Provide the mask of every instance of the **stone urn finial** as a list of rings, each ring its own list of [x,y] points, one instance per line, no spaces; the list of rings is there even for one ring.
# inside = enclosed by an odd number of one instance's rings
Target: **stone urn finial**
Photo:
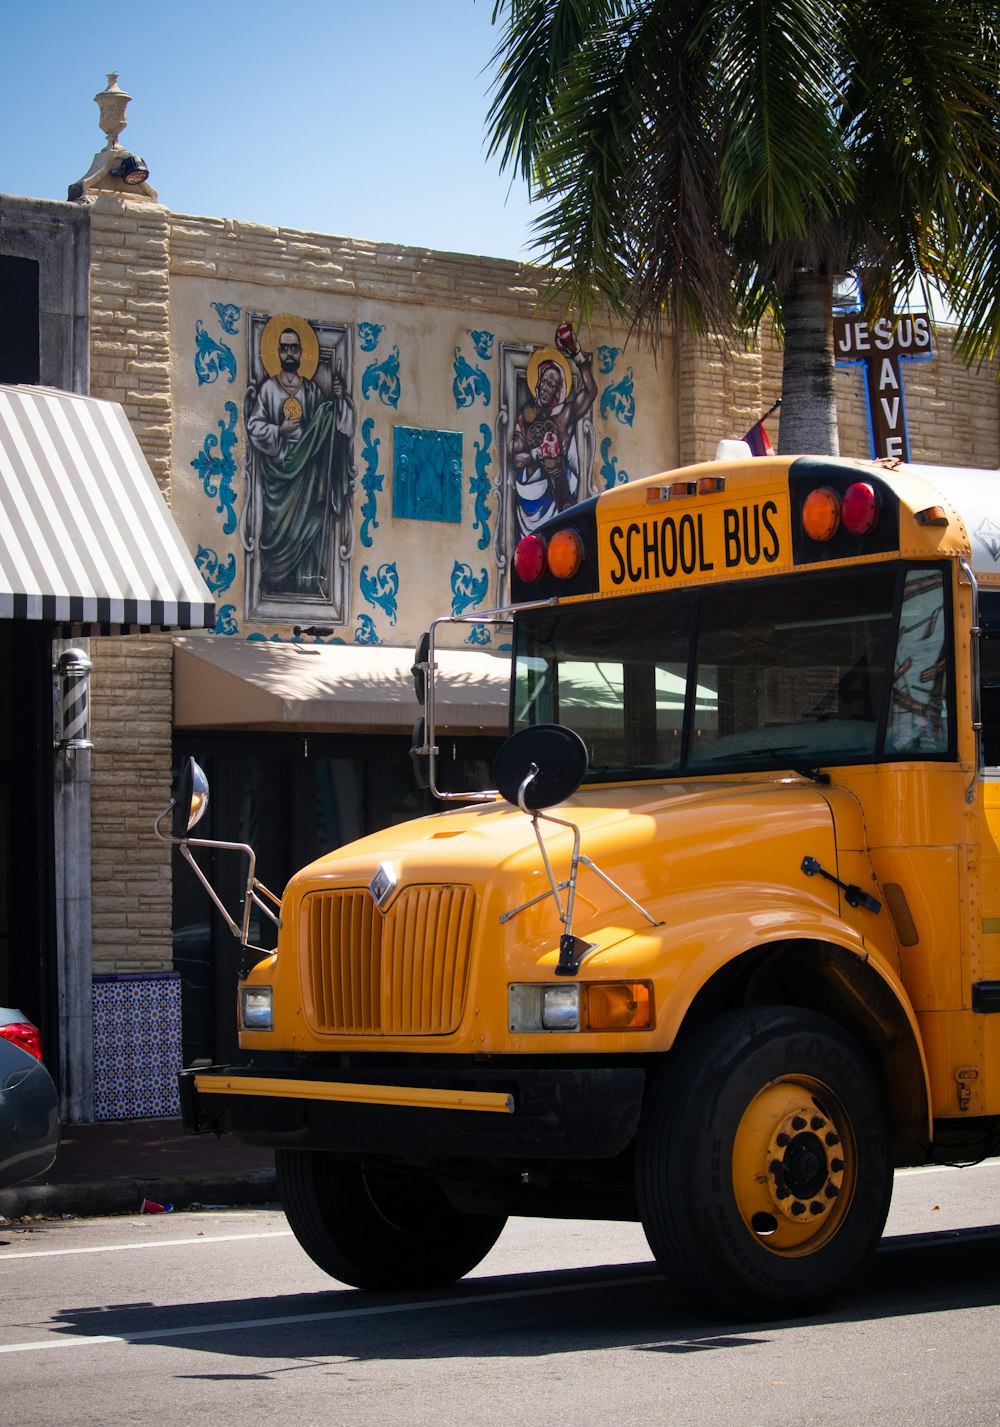
[[[111,72],[107,74],[108,83],[106,89],[96,94],[94,98],[99,107],[100,115],[99,126],[108,138],[107,148],[114,148],[118,146],[119,135],[127,125],[126,110],[132,96],[118,87],[118,72]]]
[[[157,193],[148,183],[149,170],[144,161],[136,155],[127,152],[119,143],[119,136],[127,125],[126,110],[132,96],[118,86],[118,72],[108,72],[106,89],[93,96],[100,110],[100,128],[107,137],[107,145],[96,154],[89,170],[81,179],[69,186],[67,196],[70,202],[87,202],[104,195],[122,197],[127,195],[130,200],[157,201]]]

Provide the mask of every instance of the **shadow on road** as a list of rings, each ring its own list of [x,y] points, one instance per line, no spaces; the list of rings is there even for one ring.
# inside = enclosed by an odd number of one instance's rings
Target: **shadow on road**
[[[287,1360],[288,1366],[333,1356],[357,1362],[474,1357],[517,1358],[630,1346],[638,1351],[679,1354],[755,1347],[806,1321],[822,1324],[867,1321],[988,1306],[1000,1303],[1000,1226],[886,1240],[864,1278],[823,1313],[809,1320],[788,1319],[760,1324],[728,1323],[691,1304],[649,1263],[469,1279],[436,1293],[377,1294],[333,1287],[325,1292],[164,1306],[146,1304],[65,1310],[52,1322],[56,1331],[77,1337],[114,1337],[128,1343],[161,1344],[226,1356]]]

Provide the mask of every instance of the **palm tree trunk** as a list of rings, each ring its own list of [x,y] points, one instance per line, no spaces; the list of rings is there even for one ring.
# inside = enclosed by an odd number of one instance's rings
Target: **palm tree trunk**
[[[779,454],[798,454],[839,455],[839,448],[834,381],[832,330],[833,278],[820,273],[804,271],[795,274],[783,298],[785,324]]]

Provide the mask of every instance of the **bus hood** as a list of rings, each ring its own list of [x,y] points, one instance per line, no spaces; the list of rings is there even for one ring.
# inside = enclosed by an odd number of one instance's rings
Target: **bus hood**
[[[579,830],[582,864],[578,871],[572,929],[578,936],[616,937],[667,919],[669,901],[696,888],[701,898],[730,894],[737,885],[787,892],[792,886],[837,907],[837,888],[802,873],[803,858],[813,858],[832,873],[837,867],[833,804],[842,803],[848,820],[854,803],[839,790],[772,773],[750,777],[622,786],[589,786],[536,820],[504,801],[458,809],[387,829],[325,856],[296,874],[285,893],[285,908],[312,891],[367,887],[384,912],[406,886],[465,885],[475,892],[479,925],[505,929],[505,939],[527,947],[551,946],[563,930],[545,864],[547,857],[563,900],[574,851],[573,826]]]

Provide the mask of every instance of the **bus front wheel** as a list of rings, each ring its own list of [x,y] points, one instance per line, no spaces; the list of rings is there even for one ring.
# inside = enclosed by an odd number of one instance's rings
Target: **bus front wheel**
[[[893,1177],[886,1114],[875,1071],[856,1042],[827,1017],[797,1008],[763,1007],[733,1011],[713,1019],[677,1046],[647,1091],[637,1147],[636,1190],[645,1233],[659,1265],[694,1298],[713,1309],[757,1319],[793,1315],[817,1309],[859,1272],[875,1252],[888,1212]]]
[[[277,1188],[287,1220],[300,1245],[319,1267],[341,1282],[360,1288],[391,1291],[441,1287],[463,1277],[485,1257],[505,1226],[505,1216],[467,1214],[452,1208],[434,1176],[408,1167],[340,1160],[326,1152],[281,1148],[276,1151]]]

